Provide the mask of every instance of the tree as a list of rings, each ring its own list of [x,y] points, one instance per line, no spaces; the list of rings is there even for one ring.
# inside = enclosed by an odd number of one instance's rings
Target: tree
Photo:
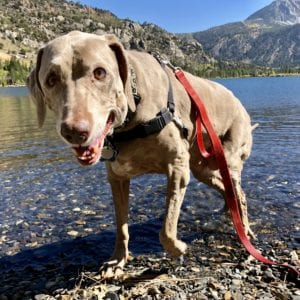
[[[3,63],[3,68],[2,68],[6,75],[6,83],[9,84],[24,84],[28,75],[29,71],[29,67],[25,64],[21,62],[14,56],[12,56],[10,60]],[[2,77],[2,81],[3,83],[3,79]],[[4,74],[3,72],[1,73]]]

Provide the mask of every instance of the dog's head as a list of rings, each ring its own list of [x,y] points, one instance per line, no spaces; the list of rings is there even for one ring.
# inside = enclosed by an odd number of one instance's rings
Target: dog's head
[[[128,78],[128,65],[125,51],[114,35],[99,36],[80,32],[71,32],[50,42],[38,51],[36,66],[29,76],[27,82],[33,100],[36,105],[39,125],[43,125],[45,119],[47,107],[55,113],[58,132],[65,141],[73,148],[79,162],[85,165],[91,165],[99,161],[105,136],[111,134],[113,130],[124,122],[129,107],[133,110],[133,100],[130,91],[131,87]]]

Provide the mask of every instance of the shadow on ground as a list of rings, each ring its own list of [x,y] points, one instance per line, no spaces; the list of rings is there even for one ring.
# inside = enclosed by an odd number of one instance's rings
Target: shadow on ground
[[[114,246],[115,232],[107,230],[100,233],[70,240],[66,240],[29,250],[24,250],[13,256],[5,256],[0,259],[0,296],[3,295],[17,299],[25,299],[37,294],[47,293],[48,294],[60,289],[67,289],[74,288],[77,279],[82,271],[88,270],[93,272],[97,271],[101,264],[110,257]],[[162,252],[158,237],[159,227],[159,222],[156,220],[150,220],[145,223],[134,224],[129,228],[132,235],[130,249],[134,249],[134,255],[145,253],[155,253]],[[144,234],[146,229],[147,235]]]

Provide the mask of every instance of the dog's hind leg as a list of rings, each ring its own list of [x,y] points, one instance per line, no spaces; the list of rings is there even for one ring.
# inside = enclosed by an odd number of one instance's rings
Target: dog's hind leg
[[[246,235],[250,238],[255,239],[255,235],[251,229],[249,224],[247,206],[246,196],[241,186],[241,177],[239,172],[236,176],[233,171],[232,178],[232,179],[236,194],[239,208],[239,210]]]
[[[101,276],[104,278],[118,277],[123,274],[123,268],[127,262],[128,256],[128,244],[129,240],[128,225],[128,210],[129,188],[130,181],[126,179],[123,180],[117,179],[109,172],[108,178],[111,186],[113,196],[115,211],[116,225],[117,231],[116,235],[115,248],[112,257],[106,262],[103,265],[100,269]]]
[[[190,178],[189,173],[189,169],[188,160],[182,157],[178,158],[175,158],[172,162],[168,164],[168,182],[167,191],[166,208],[166,212],[164,221],[163,226],[160,233],[160,241],[164,248],[171,256],[176,257],[181,255],[185,253],[187,247],[185,243],[177,238],[177,227],[180,210],[188,183]]]
[[[219,192],[223,197],[225,201],[224,209],[223,209],[226,214],[230,217],[230,215],[226,203],[224,187],[219,171],[201,167],[201,164],[196,167],[191,165],[191,170],[195,178],[213,188]],[[246,197],[244,192],[241,187],[241,172],[237,170],[231,172],[233,185],[236,193],[239,210],[246,234],[251,238],[256,238],[250,227],[248,218],[247,205]]]
[[[246,196],[241,186],[241,175],[243,168],[244,163],[249,156],[251,151],[252,143],[252,128],[250,122],[241,122],[239,118],[233,122],[231,127],[223,138],[222,142],[227,163],[231,176],[237,199],[240,214],[244,228],[245,232],[249,238],[255,238],[254,234],[250,228],[248,217]]]

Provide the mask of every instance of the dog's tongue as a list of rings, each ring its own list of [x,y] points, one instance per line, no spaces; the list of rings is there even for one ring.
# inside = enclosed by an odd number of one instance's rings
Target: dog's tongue
[[[114,120],[114,118],[112,114],[111,114],[108,119],[105,127],[101,135],[91,144],[87,146],[72,147],[76,153],[76,156],[79,162],[83,165],[90,165],[95,163],[99,160],[104,142],[104,140],[110,129]]]

